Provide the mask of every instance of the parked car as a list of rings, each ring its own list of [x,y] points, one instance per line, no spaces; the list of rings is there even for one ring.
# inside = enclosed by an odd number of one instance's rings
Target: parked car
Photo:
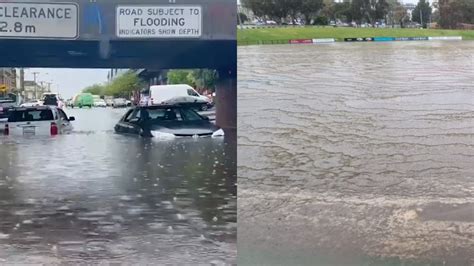
[[[76,120],[74,117],[67,117],[66,113],[62,109],[52,106],[38,106],[36,107],[18,107],[10,109],[8,116],[8,121],[3,125],[4,131],[4,135],[12,135],[16,136],[31,135],[51,135],[66,134],[71,132],[73,128],[71,122]]]
[[[100,100],[96,100],[94,103],[94,107],[105,107],[107,106],[106,102],[102,99],[98,99]]]
[[[117,98],[113,100],[113,102],[112,106],[115,108],[119,108],[126,107],[127,105],[127,103],[125,99],[123,98]]]
[[[208,117],[202,116],[192,108],[179,105],[156,105],[154,106],[138,106],[130,109],[120,120],[115,127],[116,133],[139,135],[143,137],[171,138],[178,137],[220,137],[224,136],[224,131],[210,121]]]
[[[113,106],[113,100],[111,99],[106,99],[105,101],[107,106]]]

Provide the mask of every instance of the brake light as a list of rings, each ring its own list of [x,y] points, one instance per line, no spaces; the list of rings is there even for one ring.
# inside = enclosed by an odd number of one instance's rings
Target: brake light
[[[50,132],[52,136],[54,135],[58,135],[58,128],[55,122],[53,122],[51,123]]]
[[[5,124],[4,135],[9,135],[9,125],[7,124]]]

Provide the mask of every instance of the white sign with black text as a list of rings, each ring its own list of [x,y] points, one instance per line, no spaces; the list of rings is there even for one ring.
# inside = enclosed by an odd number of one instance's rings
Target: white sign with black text
[[[174,6],[118,6],[116,12],[116,31],[117,37],[124,38],[199,38],[202,34],[202,11],[201,6]]]
[[[78,6],[73,3],[28,3],[0,2],[0,37],[17,38],[50,39],[48,38],[63,39],[74,39],[78,37]]]

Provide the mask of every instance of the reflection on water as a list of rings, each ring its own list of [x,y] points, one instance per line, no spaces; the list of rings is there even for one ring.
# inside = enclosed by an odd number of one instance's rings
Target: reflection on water
[[[421,261],[450,262],[454,265],[467,265],[474,260],[474,170],[474,42],[413,42],[409,43],[305,45],[301,46],[263,46],[243,47],[239,49],[239,153],[238,160],[239,182],[239,253],[242,264],[263,260],[285,262],[282,257],[298,258],[303,263],[335,253],[346,254],[349,259],[384,258]],[[346,263],[336,260],[335,265]]]
[[[18,139],[2,138],[0,149],[0,261],[11,263],[72,263],[102,261],[113,262],[160,264],[165,263],[233,263],[236,255],[236,214],[235,161],[225,154],[232,154],[232,147],[221,139],[179,139],[172,141],[162,142],[115,134],[110,130],[124,110],[69,110],[68,115],[76,115],[75,134],[49,138]]]

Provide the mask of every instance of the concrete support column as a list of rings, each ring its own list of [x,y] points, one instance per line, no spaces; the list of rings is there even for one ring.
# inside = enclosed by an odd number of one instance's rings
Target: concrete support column
[[[237,192],[236,182],[237,184],[237,72],[233,69],[226,69],[224,70],[219,70],[219,79],[216,90],[216,124],[224,130],[225,134],[224,142],[225,158],[225,163],[227,171],[226,185],[235,196]]]
[[[236,70],[232,69],[220,69],[219,72],[219,80],[217,84],[216,93],[216,124],[220,127],[224,129],[225,133],[229,132],[229,134],[236,134],[237,126],[237,75]]]

